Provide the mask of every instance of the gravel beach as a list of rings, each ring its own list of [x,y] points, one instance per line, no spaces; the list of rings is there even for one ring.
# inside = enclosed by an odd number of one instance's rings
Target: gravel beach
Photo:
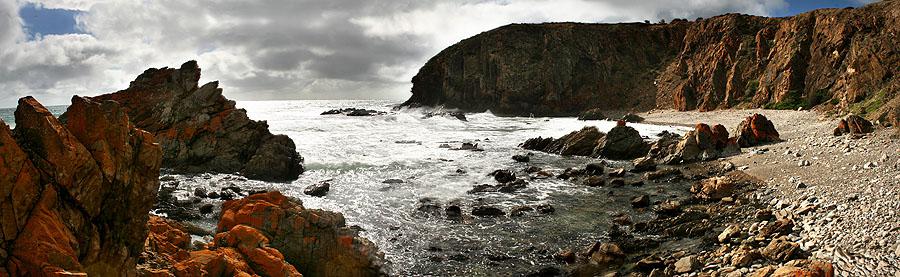
[[[790,237],[815,258],[833,262],[837,276],[900,276],[900,153],[900,139],[895,128],[879,128],[873,133],[854,138],[848,135],[837,137],[832,132],[840,119],[827,117],[813,111],[758,110],[728,110],[724,111],[699,112],[652,111],[642,114],[647,123],[674,124],[699,123],[722,124],[732,130],[747,116],[757,113],[763,114],[772,121],[784,142],[743,149],[742,154],[724,159],[752,176],[765,181],[765,187],[758,192],[771,198],[770,204],[772,211],[794,218],[800,235]]]

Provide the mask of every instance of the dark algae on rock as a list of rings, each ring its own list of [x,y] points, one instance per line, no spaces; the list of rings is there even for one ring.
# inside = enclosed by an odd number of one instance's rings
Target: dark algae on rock
[[[148,69],[134,80],[127,89],[110,94],[92,97],[97,100],[113,100],[120,103],[136,126],[153,134],[164,150],[163,167],[172,168],[179,172],[194,173],[206,172],[229,173],[239,173],[253,179],[280,181],[295,180],[303,171],[303,158],[297,153],[294,142],[285,135],[273,135],[268,129],[267,122],[250,120],[245,110],[236,108],[234,101],[225,98],[216,81],[198,87],[201,71],[195,61],[188,61],[179,68]]]
[[[507,25],[464,40],[446,49],[427,62],[413,79],[412,96],[404,106],[442,106],[479,112],[489,110],[499,115],[574,116],[589,109],[646,111],[655,108],[704,111],[736,107],[763,107],[777,109],[807,109],[820,106],[844,112],[866,113],[865,117],[888,124],[900,124],[900,80],[896,78],[900,64],[900,38],[895,33],[900,27],[900,1],[884,1],[853,9],[823,9],[783,18],[772,18],[735,14],[728,14],[695,21],[676,20],[668,24],[645,24],[641,23],[601,24],[560,23]]]

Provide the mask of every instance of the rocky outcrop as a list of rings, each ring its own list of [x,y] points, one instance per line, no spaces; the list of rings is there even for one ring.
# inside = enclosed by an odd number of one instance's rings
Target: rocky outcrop
[[[841,119],[837,127],[834,129],[833,134],[836,136],[840,136],[846,134],[861,134],[870,133],[874,131],[873,124],[869,121],[863,118],[856,115],[851,115],[843,119]]]
[[[305,209],[299,201],[284,196],[276,191],[248,196],[243,199],[225,202],[222,207],[222,216],[217,227],[218,232],[232,231],[239,226],[246,226],[259,231],[268,241],[269,246],[283,253],[284,259],[306,276],[375,276],[382,275],[383,256],[374,245],[366,239],[358,236],[357,232],[346,225],[344,217],[339,213],[317,210]]]
[[[181,172],[193,173],[202,172],[239,173],[253,179],[282,181],[295,179],[303,172],[302,157],[297,153],[294,142],[285,135],[274,135],[269,131],[266,122],[250,120],[244,110],[235,108],[235,102],[225,98],[216,81],[198,87],[201,71],[195,61],[190,61],[177,68],[148,69],[134,80],[127,89],[110,94],[93,97],[96,101],[113,100],[120,103],[137,127],[151,132],[164,150],[163,166]]]
[[[708,110],[736,107],[761,107],[781,109],[811,108],[818,105],[846,112],[866,112],[868,118],[895,123],[900,122],[900,79],[896,78],[900,64],[900,39],[893,30],[900,29],[900,1],[883,1],[854,9],[823,9],[783,18],[768,18],[748,15],[730,14],[695,21],[675,20],[668,24],[580,24],[576,23],[514,24],[498,28],[464,40],[446,49],[428,61],[413,79],[412,96],[404,105],[444,106],[472,111],[490,111],[503,115],[560,115],[573,116],[589,108],[620,110],[647,110],[653,108],[672,108],[680,110]]]
[[[776,142],[780,141],[780,137],[772,122],[764,116],[760,114],[754,114],[748,117],[737,126],[736,134],[737,144],[741,147],[750,147],[762,144]]]
[[[557,139],[540,137],[530,139],[520,145],[523,149],[539,151],[567,156],[581,156],[600,157],[617,160],[632,159],[646,155],[650,147],[648,143],[643,140],[638,131],[633,128],[623,125],[612,128],[609,132],[605,134],[601,132],[595,127],[585,127],[581,130],[573,132]]]
[[[737,142],[737,138],[729,138],[729,134],[726,128],[722,125],[716,125],[711,128],[708,124],[700,123],[695,126],[695,129],[690,131],[680,138],[672,135],[667,135],[662,137],[651,145],[649,155],[655,158],[665,164],[672,164],[687,163],[701,161],[706,161],[741,153]]]
[[[0,227],[2,234],[0,275],[24,276],[75,276],[87,274],[93,276],[134,276],[137,259],[146,238],[148,213],[154,203],[159,185],[158,177],[162,152],[149,133],[133,127],[122,106],[110,101],[97,101],[75,96],[64,121],[58,120],[45,108],[31,97],[21,98],[16,111],[16,129],[11,132],[5,123],[0,123],[0,201]]]

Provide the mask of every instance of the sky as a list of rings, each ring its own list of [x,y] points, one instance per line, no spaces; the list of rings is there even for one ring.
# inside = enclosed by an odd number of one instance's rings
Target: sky
[[[72,95],[90,96],[122,90],[140,73],[151,67],[177,67],[187,60],[197,60],[203,70],[201,82],[219,80],[226,97],[238,100],[321,99],[405,99],[410,95],[411,79],[426,61],[441,50],[463,39],[506,24],[571,21],[580,22],[630,22],[661,19],[709,17],[730,12],[769,16],[786,16],[818,8],[860,6],[873,0],[808,1],[792,0],[646,0],[279,0],[257,1],[231,0],[0,0],[0,107],[14,107],[18,98],[31,95],[46,105],[68,104]]]

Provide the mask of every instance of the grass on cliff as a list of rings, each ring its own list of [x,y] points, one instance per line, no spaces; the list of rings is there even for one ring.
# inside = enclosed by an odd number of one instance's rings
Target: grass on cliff
[[[798,90],[790,90],[783,100],[779,102],[766,104],[764,108],[768,109],[783,110],[795,110],[801,107],[805,109],[809,109],[823,102],[831,97],[826,90],[823,89],[818,91],[809,97],[804,99]]]
[[[849,112],[859,115],[863,115],[875,112],[882,106],[884,105],[887,100],[887,94],[886,90],[882,89],[866,99],[860,102],[854,103],[849,106]]]

